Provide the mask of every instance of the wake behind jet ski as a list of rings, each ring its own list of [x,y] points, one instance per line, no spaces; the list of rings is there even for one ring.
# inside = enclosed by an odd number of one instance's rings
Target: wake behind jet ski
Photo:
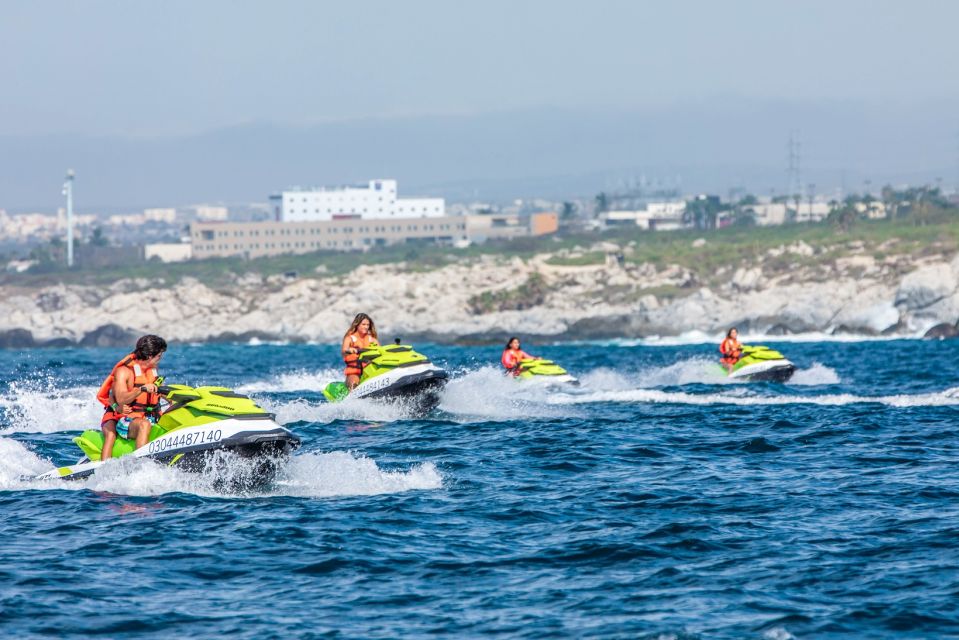
[[[729,379],[734,379],[752,381],[764,381],[785,382],[794,374],[796,366],[779,352],[764,346],[753,346],[741,345],[741,357],[733,364],[731,372],[723,369]]]
[[[371,346],[359,351],[357,365],[361,370],[358,384],[351,392],[344,382],[330,382],[322,392],[329,402],[337,402],[349,397],[399,403],[423,413],[429,412],[439,404],[441,392],[448,380],[447,372],[434,364],[424,355],[414,351],[411,346],[399,344],[398,339],[396,344],[383,346]]]
[[[160,386],[159,391],[169,404],[152,427],[147,444],[137,449],[133,440],[118,437],[113,448],[113,457],[128,456],[151,459],[178,469],[195,472],[204,471],[215,452],[225,451],[256,462],[248,479],[251,484],[269,483],[275,475],[278,461],[300,445],[300,441],[292,432],[276,423],[272,414],[267,413],[249,398],[224,387],[209,386],[193,388],[183,385]],[[104,436],[100,430],[87,430],[73,440],[85,454],[76,464],[56,468],[41,475],[36,479],[82,479],[94,474],[105,462],[100,459]]]

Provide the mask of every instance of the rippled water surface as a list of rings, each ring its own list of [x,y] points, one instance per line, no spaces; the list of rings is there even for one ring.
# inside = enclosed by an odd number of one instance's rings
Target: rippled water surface
[[[30,477],[80,456],[70,438],[99,422],[94,390],[123,351],[83,349],[0,352],[0,629],[5,637],[393,637],[502,635],[510,637],[789,638],[934,638],[959,636],[959,428],[959,342],[878,341],[777,344],[800,368],[791,384],[726,384],[709,369],[715,345],[648,346],[640,344],[523,345],[528,351],[558,360],[584,381],[580,388],[559,391],[505,379],[495,368],[498,348],[419,347],[454,375],[438,412],[425,418],[364,402],[324,403],[319,389],[339,374],[334,347],[293,345],[173,346],[161,365],[169,382],[228,385],[251,395],[301,437],[304,443],[271,487],[247,495],[223,495],[215,478],[181,473],[146,461],[114,460],[90,481],[38,483]]]

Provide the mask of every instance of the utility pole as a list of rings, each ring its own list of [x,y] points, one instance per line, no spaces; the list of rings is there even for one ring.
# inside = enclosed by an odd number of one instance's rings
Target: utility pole
[[[808,215],[810,220],[812,220],[813,214],[813,207],[815,192],[815,184],[811,183],[808,186],[808,198],[809,208]]]
[[[67,197],[67,264],[68,268],[72,268],[74,263],[73,248],[73,186],[75,175],[74,170],[70,169],[67,172],[62,193]]]
[[[800,144],[797,138],[795,131],[790,131],[788,143],[788,166],[787,170],[788,178],[788,182],[786,196],[794,200],[796,209],[795,216],[798,217],[799,211],[799,204],[801,197],[802,190],[800,168]]]

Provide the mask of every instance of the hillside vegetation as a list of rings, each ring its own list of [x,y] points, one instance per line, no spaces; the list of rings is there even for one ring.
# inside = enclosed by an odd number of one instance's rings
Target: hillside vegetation
[[[68,269],[49,265],[37,272],[0,275],[0,285],[39,287],[58,283],[71,284],[106,285],[122,278],[144,278],[170,285],[186,277],[198,278],[213,289],[228,289],[242,274],[251,273],[266,277],[294,273],[301,278],[336,278],[362,265],[397,264],[410,273],[428,271],[486,255],[527,258],[540,254],[550,255],[547,264],[562,266],[585,266],[603,263],[611,253],[627,264],[649,264],[661,268],[674,264],[693,273],[698,284],[711,284],[726,276],[730,268],[762,263],[765,272],[829,263],[852,254],[868,254],[881,261],[890,255],[951,255],[959,249],[959,209],[941,209],[919,221],[912,217],[872,221],[860,220],[843,228],[829,220],[813,224],[795,224],[771,227],[735,226],[715,230],[645,231],[635,228],[623,228],[597,233],[581,233],[489,243],[461,249],[423,245],[401,245],[374,249],[364,253],[322,252],[254,259],[222,258],[171,264],[149,262],[104,269]],[[802,243],[813,249],[808,256],[797,256],[794,251],[776,262],[776,248]],[[477,307],[497,306],[503,300],[477,300]]]

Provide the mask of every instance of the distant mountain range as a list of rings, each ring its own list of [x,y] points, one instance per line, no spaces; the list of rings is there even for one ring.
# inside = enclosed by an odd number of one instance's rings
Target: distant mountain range
[[[923,107],[870,109],[852,104],[749,103],[715,100],[680,107],[591,111],[548,108],[472,115],[353,120],[301,126],[255,123],[176,137],[89,136],[77,134],[0,136],[0,208],[50,210],[61,204],[60,183],[67,167],[77,170],[76,199],[80,211],[211,202],[264,201],[269,194],[287,187],[362,182],[373,177],[399,178],[401,195],[438,195],[457,200],[503,200],[521,197],[588,198],[602,190],[616,190],[641,177],[681,185],[682,190],[723,193],[737,186],[764,195],[786,191],[787,141],[792,130],[800,142],[802,181],[821,192],[845,186],[847,191],[860,191],[867,179],[877,188],[883,183],[933,182],[940,177],[946,187],[959,181],[959,112],[955,103],[937,103]]]

